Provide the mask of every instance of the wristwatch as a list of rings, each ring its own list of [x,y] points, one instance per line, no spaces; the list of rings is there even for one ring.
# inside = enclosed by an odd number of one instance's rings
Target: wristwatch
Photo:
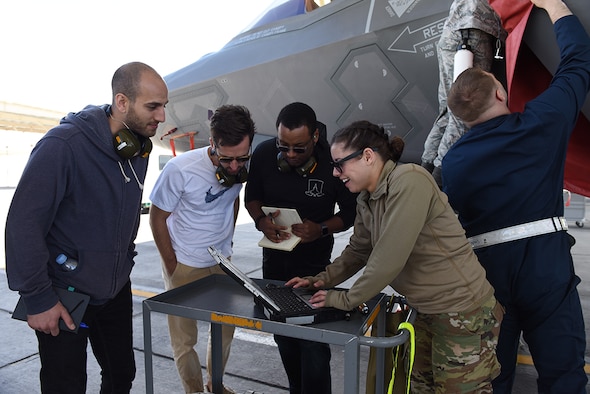
[[[326,224],[325,223],[321,223],[321,231],[322,237],[325,237],[329,235],[329,230]]]

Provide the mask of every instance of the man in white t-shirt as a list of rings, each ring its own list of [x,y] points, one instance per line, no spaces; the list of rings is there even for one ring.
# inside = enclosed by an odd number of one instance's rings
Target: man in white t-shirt
[[[207,247],[213,245],[225,255],[230,256],[232,251],[232,240],[239,204],[239,194],[247,175],[247,164],[250,158],[251,145],[255,130],[255,125],[247,108],[242,106],[226,105],[217,109],[211,119],[210,146],[185,152],[169,161],[162,171],[151,193],[150,224],[156,244],[162,259],[165,288],[169,290],[213,274],[224,274],[207,251]],[[193,320],[176,316],[168,316],[169,331],[175,363],[186,393],[211,391],[211,343],[209,338],[207,357],[207,384],[204,388],[199,358],[194,348],[197,342],[197,323]],[[229,354],[234,328],[223,325],[222,330],[222,353],[224,370]],[[229,389],[224,387],[224,393],[234,393]]]

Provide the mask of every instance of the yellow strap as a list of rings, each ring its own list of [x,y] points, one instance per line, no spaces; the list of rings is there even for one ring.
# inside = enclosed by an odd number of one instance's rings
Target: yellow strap
[[[410,379],[414,361],[415,355],[415,332],[414,328],[412,324],[408,322],[403,322],[398,326],[398,330],[406,329],[409,333],[410,337],[410,352],[409,367],[407,373],[406,392],[409,394],[410,392]],[[392,394],[396,370],[397,362],[399,355],[399,350],[402,345],[398,345],[396,349],[395,355],[393,361],[393,369],[391,378],[388,389],[388,394]]]

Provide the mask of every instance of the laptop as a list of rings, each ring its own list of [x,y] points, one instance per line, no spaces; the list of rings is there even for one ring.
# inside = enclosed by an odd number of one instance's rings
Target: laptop
[[[256,304],[263,308],[265,316],[271,320],[300,325],[319,323],[324,323],[339,320],[343,320],[347,317],[347,312],[334,308],[316,308],[312,307],[308,300],[313,295],[314,291],[303,289],[295,289],[285,286],[277,286],[272,284],[262,287],[241,271],[213,246],[209,246],[208,251],[215,260],[228,275],[245,288],[253,295]]]

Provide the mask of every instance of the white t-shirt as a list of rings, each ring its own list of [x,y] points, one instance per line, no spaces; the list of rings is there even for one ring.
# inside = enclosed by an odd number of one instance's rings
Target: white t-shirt
[[[227,256],[231,255],[231,242],[234,230],[234,203],[240,192],[242,184],[235,184],[229,188],[221,185],[215,175],[216,168],[211,161],[207,153],[208,147],[188,151],[170,160],[165,166],[157,180],[150,196],[151,202],[159,208],[172,214],[167,218],[167,225],[178,261],[186,265],[199,268],[211,267],[216,263],[207,251],[207,247],[212,245],[216,247]]]

